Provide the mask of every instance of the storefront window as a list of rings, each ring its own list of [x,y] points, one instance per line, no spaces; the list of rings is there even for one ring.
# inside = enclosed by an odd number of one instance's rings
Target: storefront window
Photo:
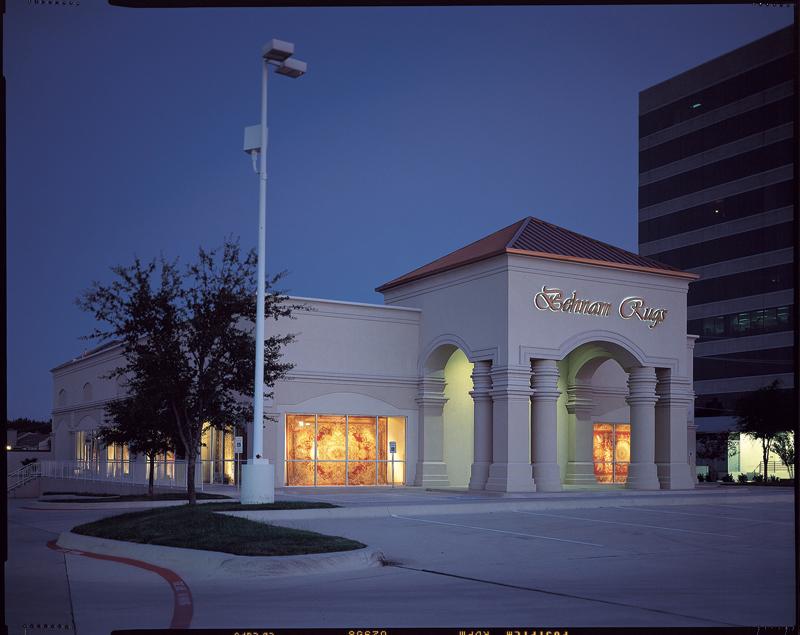
[[[624,483],[627,479],[628,467],[630,460],[630,424],[618,424],[598,423],[593,425],[593,449],[594,471],[596,479],[599,483]]]
[[[106,447],[106,467],[107,475],[115,477],[122,475],[128,475],[130,472],[130,454],[128,445],[118,443],[112,443]]]
[[[382,485],[404,482],[405,443],[405,418],[344,415],[307,415],[291,414],[286,416],[286,484],[293,486],[304,486]],[[389,448],[392,441],[396,448],[393,467]]]

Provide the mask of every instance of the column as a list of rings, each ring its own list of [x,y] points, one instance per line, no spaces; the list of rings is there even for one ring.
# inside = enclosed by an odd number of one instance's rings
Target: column
[[[655,405],[657,398],[655,391],[657,379],[654,367],[637,367],[630,369],[628,381],[629,393],[627,401],[630,407],[631,441],[631,453],[629,471],[626,486],[631,489],[656,490],[660,488],[655,461]]]
[[[688,442],[688,410],[693,401],[693,393],[691,384],[688,378],[675,376],[669,368],[657,370],[658,382],[656,389],[658,401],[655,407],[655,460],[661,489],[693,489],[695,484],[694,472],[690,464]]]
[[[573,384],[569,385],[567,389],[568,399],[566,407],[570,416],[569,427],[569,441],[568,462],[565,483],[572,485],[597,485],[594,473],[593,442],[593,423],[592,419],[594,404],[590,386],[577,381]]]
[[[491,372],[492,388],[490,394],[492,398],[492,460],[485,490],[513,493],[532,492],[536,490],[532,476],[529,452],[529,425],[531,389],[530,382],[530,368],[525,366],[494,367]]]
[[[558,461],[557,412],[557,401],[560,395],[557,385],[559,374],[556,360],[534,360],[533,365],[533,393],[531,409],[532,433],[531,455],[533,462],[533,475],[537,492],[562,491],[561,479]]]
[[[449,487],[449,482],[446,465],[443,459],[444,440],[443,409],[447,400],[444,396],[445,380],[441,377],[432,376],[420,379],[419,392],[416,400],[419,410],[419,430],[418,434],[419,444],[418,459],[415,478],[415,485],[425,487]]]
[[[492,460],[492,398],[490,394],[491,388],[491,363],[487,361],[475,361],[472,374],[473,388],[470,394],[473,398],[474,408],[474,450],[469,485],[470,490],[484,490],[487,481]]]

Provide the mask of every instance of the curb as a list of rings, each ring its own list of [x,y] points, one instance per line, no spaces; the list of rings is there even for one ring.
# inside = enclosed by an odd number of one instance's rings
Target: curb
[[[384,558],[383,552],[367,547],[359,550],[291,556],[242,556],[219,552],[144,544],[98,538],[63,531],[58,538],[57,545],[66,550],[86,551],[104,555],[119,556],[155,563],[160,566],[199,570],[204,575],[268,576],[272,577],[300,575],[354,570],[371,567],[382,566]]]
[[[354,518],[383,518],[398,515],[446,515],[568,509],[591,509],[607,507],[629,507],[654,505],[664,506],[712,504],[716,502],[737,503],[770,503],[780,499],[793,500],[793,495],[783,496],[779,494],[765,495],[694,495],[686,497],[645,496],[548,500],[522,501],[507,498],[505,502],[466,503],[449,503],[439,504],[348,507],[292,510],[226,511],[216,512],[259,522],[267,522],[297,520],[330,520]]]
[[[77,499],[73,502],[47,502],[39,500],[33,501],[24,507],[25,509],[48,510],[105,510],[109,509],[118,510],[136,510],[165,507],[184,505],[188,503],[188,500],[157,501],[127,501],[96,503],[88,503],[84,500]],[[196,504],[217,503],[237,503],[238,499],[209,499],[205,500],[198,500]]]

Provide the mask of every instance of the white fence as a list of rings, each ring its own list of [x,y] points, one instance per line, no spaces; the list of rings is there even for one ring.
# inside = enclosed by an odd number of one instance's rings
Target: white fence
[[[147,485],[149,481],[149,463],[124,461],[92,462],[71,460],[73,461],[39,461],[39,475],[43,477],[54,478]],[[165,461],[155,462],[154,479],[154,486],[164,487],[187,488],[187,468],[186,461],[181,460]],[[195,486],[202,491],[203,483],[201,461],[198,461],[195,470]]]

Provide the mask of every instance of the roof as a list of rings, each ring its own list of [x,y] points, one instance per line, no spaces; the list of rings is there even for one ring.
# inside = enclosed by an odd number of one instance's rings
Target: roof
[[[123,340],[111,340],[91,349],[85,351],[74,358],[68,361],[51,368],[51,372],[55,371],[86,358],[99,353],[105,350],[110,349],[121,344]]]
[[[690,280],[698,278],[696,274],[689,273],[657,261],[530,216],[483,238],[378,287],[375,291],[382,292],[404,284],[502,254],[512,254],[644,272],[682,278]]]

